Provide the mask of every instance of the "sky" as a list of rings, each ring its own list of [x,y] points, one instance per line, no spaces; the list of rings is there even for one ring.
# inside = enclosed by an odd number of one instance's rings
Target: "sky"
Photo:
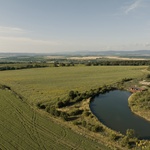
[[[96,51],[117,50],[121,51],[128,50],[150,50],[150,0],[0,0],[0,52],[46,53],[61,52],[87,51]]]

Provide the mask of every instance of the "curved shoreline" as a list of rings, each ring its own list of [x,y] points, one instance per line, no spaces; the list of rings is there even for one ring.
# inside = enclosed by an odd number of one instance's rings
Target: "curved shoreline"
[[[90,105],[91,111],[97,116],[100,121],[110,128],[112,128],[112,129],[120,132],[125,135],[126,134],[126,130],[131,128],[135,130],[135,132],[139,134],[139,138],[142,139],[146,139],[146,137],[150,139],[150,135],[146,132],[150,132],[149,128],[150,126],[149,122],[148,121],[143,119],[139,116],[134,115],[129,107],[128,101],[129,95],[130,97],[132,93],[124,90],[114,90],[116,91],[111,91],[105,94],[100,94],[99,96],[95,97],[93,102]],[[138,129],[141,128],[141,130]]]
[[[42,111],[39,112],[44,113],[44,115],[46,115],[54,121],[54,122],[63,126],[63,125],[69,129],[70,129],[76,133],[81,135],[87,138],[97,142],[100,143],[104,144],[106,147],[114,149],[126,149],[126,147],[122,147],[120,142],[121,142],[122,139],[123,141],[124,136],[119,133],[118,132],[111,129],[106,126],[102,123],[100,121],[100,124],[104,125],[106,130],[106,132],[102,133],[103,134],[97,133],[92,132],[85,128],[81,127],[77,125],[78,126],[73,125],[72,122],[68,123],[70,122],[65,122],[58,118],[52,117],[52,116],[47,114],[46,112]],[[89,109],[91,111],[89,106],[90,100],[91,99],[86,99],[85,101],[81,102],[84,107],[87,106],[86,109]],[[112,139],[112,136],[120,137],[119,141]],[[93,119],[98,121],[99,123],[99,121],[95,115],[91,112],[95,117],[93,117]],[[12,89],[9,89],[16,95],[18,95],[16,92],[12,91]],[[19,95],[19,99],[20,99],[20,95]],[[4,87],[7,88],[8,90],[8,87]]]
[[[128,99],[128,105],[132,112],[137,115],[143,118],[148,121],[150,121],[150,117],[149,117],[146,115],[145,114],[142,110],[138,111],[131,105],[132,100],[133,101],[132,97],[134,96],[132,93],[131,95]]]

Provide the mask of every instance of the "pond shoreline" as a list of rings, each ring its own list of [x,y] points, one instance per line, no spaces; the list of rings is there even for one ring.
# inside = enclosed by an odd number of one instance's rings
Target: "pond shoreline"
[[[123,134],[125,134],[127,129],[133,129],[137,132],[140,137],[140,139],[150,139],[150,135],[147,133],[150,133],[149,126],[150,128],[150,125],[148,121],[139,116],[134,115],[131,110],[128,103],[129,94],[130,93],[126,91],[114,90],[116,91],[111,91],[108,93],[104,94],[100,94],[100,95],[95,97],[94,99],[95,100],[91,102],[90,107],[90,108],[92,112],[98,119],[101,122],[113,130],[120,132]],[[140,128],[141,130],[138,129]],[[101,98],[101,102],[100,100]]]
[[[133,93],[128,99],[128,103],[129,107],[133,113],[143,118],[147,121],[150,121],[150,119],[146,114],[145,116],[144,112],[140,111],[137,111],[131,104],[131,103],[133,100],[132,96],[133,98]]]

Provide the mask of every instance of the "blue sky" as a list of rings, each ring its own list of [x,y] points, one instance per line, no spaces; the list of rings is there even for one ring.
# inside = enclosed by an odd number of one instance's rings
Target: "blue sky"
[[[118,50],[150,50],[150,0],[0,0],[0,52],[35,52],[37,53],[42,52],[46,53],[68,51],[82,51],[86,50],[93,51]]]

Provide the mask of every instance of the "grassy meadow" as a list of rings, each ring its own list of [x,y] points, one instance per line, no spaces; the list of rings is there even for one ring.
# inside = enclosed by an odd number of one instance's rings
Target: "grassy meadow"
[[[148,67],[134,66],[107,66],[109,67],[103,66],[94,66],[89,67],[81,66],[77,66],[75,67],[56,67],[42,68],[8,71],[4,71],[0,72],[0,84],[9,86],[14,91],[20,95],[23,96],[25,101],[23,101],[18,97],[16,97],[15,93],[7,89],[0,89],[0,102],[1,106],[0,113],[0,149],[13,150],[19,149],[22,150],[45,150],[54,149],[58,150],[69,149],[75,150],[81,149],[81,150],[85,149],[89,150],[100,149],[110,149],[93,140],[86,138],[82,135],[76,133],[62,124],[58,124],[45,113],[43,113],[34,107],[37,102],[49,102],[47,101],[55,102],[59,97],[61,98],[67,95],[70,90],[77,90],[81,92],[91,90],[89,89],[97,88],[106,84],[111,84],[119,81],[125,78],[141,78],[144,74],[143,70]]]
[[[121,79],[126,78],[135,78],[139,77],[143,75],[143,73],[141,70],[145,69],[146,67],[122,66],[107,66],[109,67],[103,66],[100,67],[98,66],[87,67],[83,66],[80,66],[76,67],[52,67],[46,68],[30,69],[20,70],[10,71],[6,71],[0,72],[0,83],[9,86],[15,91],[26,98],[29,102],[34,104],[37,102],[43,102],[48,101],[55,100],[59,97],[63,97],[67,95],[70,90],[76,90],[80,92],[87,91],[94,88],[97,88],[104,85],[105,84],[111,84],[121,80]]]

